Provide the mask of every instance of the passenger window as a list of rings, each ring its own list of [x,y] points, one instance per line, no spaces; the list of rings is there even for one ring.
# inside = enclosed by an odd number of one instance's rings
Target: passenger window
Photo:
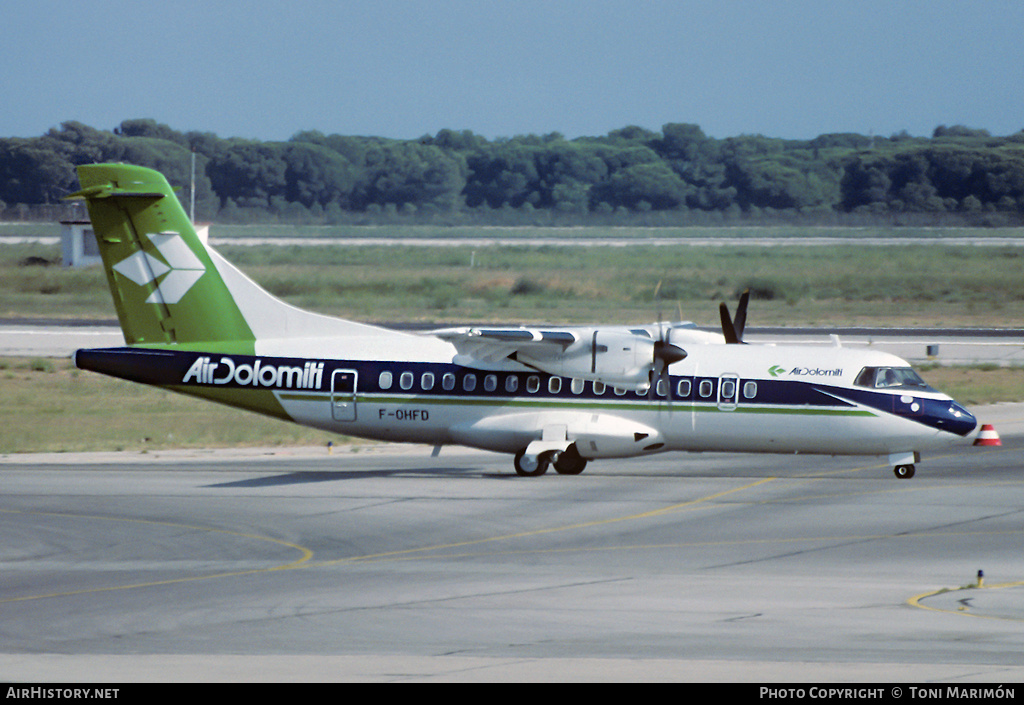
[[[426,391],[432,389],[435,382],[435,378],[434,374],[430,372],[427,372],[422,375],[421,380],[421,389]]]
[[[757,393],[757,383],[754,381],[748,381],[744,383],[743,390],[743,394],[744,398],[748,399],[752,399],[756,397]]]
[[[454,389],[456,380],[454,374],[450,373],[445,373],[442,378],[442,388],[447,391],[450,391]]]
[[[562,381],[561,377],[550,377],[548,384],[548,389],[549,393],[553,394],[557,394],[561,391]]]
[[[539,391],[540,387],[540,382],[539,377],[532,375],[527,378],[527,392],[531,393],[535,393]]]
[[[382,371],[379,376],[378,382],[380,389],[387,390],[391,388],[393,384],[393,377],[392,372],[388,371]]]
[[[667,386],[665,381],[663,378],[659,378],[656,383],[655,392],[657,396],[662,397],[667,396]]]
[[[465,374],[463,381],[463,390],[469,392],[474,391],[477,383],[477,379],[475,374]]]
[[[690,379],[683,379],[678,382],[676,392],[677,397],[682,398],[686,398],[690,396],[692,389]]]
[[[714,385],[712,381],[708,380],[704,380],[699,383],[698,392],[701,397],[706,398],[711,397],[713,393],[714,389]]]
[[[514,375],[509,375],[506,379],[505,384],[505,388],[506,392],[511,393],[515,393],[518,388],[518,377]]]
[[[485,377],[484,382],[484,389],[488,392],[492,392],[496,390],[497,386],[497,379],[496,375],[490,374]]]
[[[604,394],[606,390],[606,385],[602,382],[598,381],[594,381],[592,386],[594,394],[599,396]]]
[[[723,380],[721,387],[721,399],[731,399],[735,397],[736,393],[736,382],[733,380]]]
[[[403,372],[400,376],[399,383],[400,387],[404,390],[408,390],[412,388],[414,378],[412,372]]]
[[[572,393],[577,395],[581,394],[584,390],[585,386],[585,380],[574,378],[571,382],[570,388]]]
[[[621,396],[625,395],[627,390],[623,388],[617,386],[613,388],[614,395]]]

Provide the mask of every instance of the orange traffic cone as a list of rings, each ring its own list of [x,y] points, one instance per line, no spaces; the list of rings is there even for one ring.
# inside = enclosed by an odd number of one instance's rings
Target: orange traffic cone
[[[1001,441],[999,436],[992,424],[983,424],[978,436],[972,445],[979,446],[1001,446]]]

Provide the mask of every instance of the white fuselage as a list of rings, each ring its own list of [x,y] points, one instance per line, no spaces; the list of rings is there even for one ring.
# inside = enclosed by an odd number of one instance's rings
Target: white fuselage
[[[511,362],[502,369],[481,370],[454,364],[452,346],[429,337],[398,334],[392,341],[405,348],[379,352],[372,360],[340,357],[343,351],[325,344],[315,346],[320,354],[332,351],[338,368],[351,374],[338,376],[329,371],[320,390],[274,391],[286,411],[297,422],[355,436],[392,441],[463,445],[503,452],[517,452],[550,430],[574,443],[585,458],[622,457],[669,450],[879,455],[922,450],[964,441],[965,437],[924,420],[940,404],[942,413],[967,413],[947,396],[932,389],[863,389],[853,383],[864,367],[909,367],[905,362],[887,354],[833,347],[716,345],[690,345],[688,358],[671,366],[668,391],[660,383],[654,391],[618,389],[596,382],[552,376]],[[296,349],[294,340],[265,347],[265,354],[293,358],[283,348]],[[307,346],[301,358],[318,359]]]

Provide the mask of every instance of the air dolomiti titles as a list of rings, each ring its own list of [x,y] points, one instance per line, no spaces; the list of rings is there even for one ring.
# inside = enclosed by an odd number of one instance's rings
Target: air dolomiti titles
[[[236,364],[232,358],[223,355],[218,362],[212,362],[211,357],[198,357],[183,378],[182,383],[194,382],[199,384],[253,386],[271,387],[291,389],[321,389],[324,362],[306,361],[302,367],[283,365],[264,364],[262,359],[256,358],[253,364]]]

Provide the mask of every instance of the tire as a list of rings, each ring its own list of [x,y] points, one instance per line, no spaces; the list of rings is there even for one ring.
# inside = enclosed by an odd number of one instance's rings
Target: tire
[[[557,473],[564,475],[578,475],[583,472],[587,464],[587,460],[580,456],[580,455],[574,444],[558,455],[553,465]]]
[[[525,450],[517,454],[514,459],[514,467],[517,475],[528,477],[533,477],[540,476],[546,473],[550,460],[545,453],[535,458],[535,464],[532,462],[534,459],[526,456]]]
[[[897,478],[902,479],[911,479],[915,474],[915,466],[911,464],[909,465],[899,465],[894,468],[894,473]]]

